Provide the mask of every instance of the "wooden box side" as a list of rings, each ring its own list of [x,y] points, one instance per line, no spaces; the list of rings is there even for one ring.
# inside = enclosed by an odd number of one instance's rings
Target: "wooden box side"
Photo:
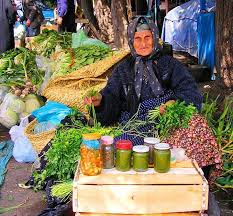
[[[78,197],[77,204],[79,212],[100,213],[136,214],[168,213],[177,212],[186,212],[199,211],[203,209],[207,209],[208,202],[205,203],[205,206],[202,206],[202,195],[203,197],[202,189],[202,185],[129,185],[131,186],[123,185],[79,185],[77,191]],[[208,200],[208,191],[206,191],[205,196],[205,200]]]
[[[144,214],[139,216],[200,216],[200,213],[195,212],[191,212],[189,213],[170,213],[158,214],[160,213],[156,214],[152,214],[148,215],[147,213],[146,215]],[[74,216],[124,216],[122,215],[127,216],[136,216],[138,215],[132,214],[106,214],[100,213],[102,214],[96,213],[76,213],[76,215]]]

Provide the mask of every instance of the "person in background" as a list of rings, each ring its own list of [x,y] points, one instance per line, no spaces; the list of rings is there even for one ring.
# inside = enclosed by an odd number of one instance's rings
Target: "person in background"
[[[23,3],[24,17],[26,21],[26,37],[32,37],[38,35],[40,32],[40,27],[44,19],[44,17],[40,8],[36,5],[35,1],[31,0],[24,0]]]
[[[1,20],[0,37],[0,54],[10,49],[14,48],[14,40],[13,27],[16,18],[15,13],[11,0],[0,0],[0,16]]]
[[[14,0],[15,7],[17,14],[17,21],[20,21],[18,22],[23,23],[24,19],[25,19],[24,16],[23,1],[24,0]]]
[[[75,14],[75,7],[74,0],[57,0],[57,17],[58,31],[61,32],[76,32]]]

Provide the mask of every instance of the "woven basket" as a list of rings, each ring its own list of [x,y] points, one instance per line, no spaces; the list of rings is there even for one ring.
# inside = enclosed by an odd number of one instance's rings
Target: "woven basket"
[[[111,74],[113,66],[125,58],[129,53],[128,51],[121,51],[112,56],[106,58],[90,65],[88,65],[78,70],[68,74],[64,76],[58,77],[49,81],[48,85],[47,85],[42,94],[44,96],[48,99],[54,101],[62,103],[68,106],[78,108],[82,112],[86,112],[85,107],[83,103],[83,98],[90,90],[94,90],[99,91],[105,87],[107,83],[107,77]]]
[[[38,123],[36,119],[34,120],[28,124],[24,131],[25,136],[28,138],[32,145],[34,149],[38,153],[40,153],[42,149],[46,146],[55,135],[56,130],[54,129],[48,130],[50,131],[43,132],[39,134],[34,134],[34,132],[33,131],[37,123]]]

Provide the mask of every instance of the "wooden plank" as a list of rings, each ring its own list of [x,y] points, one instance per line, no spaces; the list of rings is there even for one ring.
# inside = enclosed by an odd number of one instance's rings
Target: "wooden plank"
[[[193,161],[191,160],[187,160],[183,161],[177,162],[173,164],[172,162],[171,167],[172,168],[190,168],[195,167],[193,165]]]
[[[108,213],[141,214],[163,213],[182,212],[190,212],[197,211],[201,210],[202,204],[202,185],[168,185],[164,186],[160,185],[130,185],[132,186],[124,185],[79,185],[77,189],[78,198],[77,200],[78,212],[101,213]],[[208,200],[208,189],[205,195],[206,200]],[[207,201],[204,209],[207,209]]]
[[[82,174],[76,176],[75,180],[75,184],[81,185],[88,184],[98,184],[115,185],[113,184],[131,185],[138,184],[143,185],[147,184],[151,185],[156,184],[179,184],[177,185],[184,184],[202,184],[202,178],[198,173],[195,168],[173,168],[167,173],[156,173],[152,167],[146,172],[142,172],[138,173],[132,170],[127,172],[120,172],[115,169],[107,170],[103,170],[101,174],[97,176],[86,176]]]
[[[139,214],[141,215],[137,214],[106,214],[100,213],[102,214],[92,213],[76,213],[76,216],[83,216],[81,215],[86,216],[124,216],[122,215],[127,216],[197,216],[201,215],[198,213],[192,212],[190,213],[172,213],[156,214]]]
[[[81,19],[77,18],[76,20],[75,18],[75,23],[77,23],[88,24],[89,22],[89,20],[87,19]]]

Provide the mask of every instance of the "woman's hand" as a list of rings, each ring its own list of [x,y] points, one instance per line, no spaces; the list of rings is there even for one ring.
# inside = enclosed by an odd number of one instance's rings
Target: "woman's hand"
[[[96,108],[97,107],[100,106],[102,99],[102,95],[100,93],[96,93],[96,95],[94,96],[88,97],[88,96],[84,98],[84,104],[89,105],[93,104]]]
[[[62,17],[60,17],[58,16],[56,21],[58,25],[61,25],[63,20]]]
[[[166,111],[166,107],[171,105],[175,103],[177,101],[173,100],[171,100],[167,101],[164,105],[163,103],[159,108],[160,114],[163,115]]]

